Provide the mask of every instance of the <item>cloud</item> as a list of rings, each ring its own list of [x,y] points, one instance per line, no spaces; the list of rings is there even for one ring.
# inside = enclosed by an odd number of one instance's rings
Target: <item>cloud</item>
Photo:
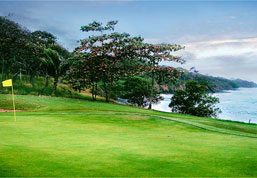
[[[162,42],[160,38],[146,38],[145,37],[144,42],[149,43],[158,44]]]
[[[190,43],[185,45],[188,52],[189,52],[193,53],[196,57],[196,59],[203,59],[212,57],[223,56],[238,56],[242,55],[247,54],[257,55],[257,38],[249,38],[245,39],[238,39],[222,40],[208,41],[202,42]]]
[[[236,19],[236,16],[229,16],[228,18],[233,20]]]
[[[186,44],[186,51],[180,51],[179,54],[186,60],[186,64],[182,66],[188,69],[193,66],[197,68],[201,73],[230,78],[240,78],[257,82],[257,38],[246,38],[242,39],[236,39],[220,40],[206,41],[191,43]]]

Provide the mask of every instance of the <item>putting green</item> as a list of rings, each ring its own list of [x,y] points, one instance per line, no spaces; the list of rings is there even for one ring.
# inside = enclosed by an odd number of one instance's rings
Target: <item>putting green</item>
[[[164,113],[120,105],[68,99],[46,97],[24,96],[16,96],[18,109],[25,109],[29,111],[17,113],[17,123],[13,120],[12,113],[0,113],[0,176],[5,177],[27,176],[40,177],[118,177],[203,177],[257,177],[257,126],[240,123],[229,122],[212,119]],[[0,95],[0,108],[11,108],[7,104],[11,96],[5,95]]]

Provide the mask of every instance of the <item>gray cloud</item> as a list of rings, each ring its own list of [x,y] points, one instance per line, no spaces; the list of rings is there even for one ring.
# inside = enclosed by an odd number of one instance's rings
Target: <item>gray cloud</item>
[[[176,67],[182,67],[188,69],[192,67],[196,67],[196,69],[200,71],[200,73],[216,76],[228,78],[239,78],[251,81],[257,82],[257,38],[247,38],[243,39],[234,39],[222,40],[204,41],[193,43],[186,44],[186,49],[178,52],[186,61],[186,64],[180,65],[173,63],[165,62],[164,65],[172,65]]]

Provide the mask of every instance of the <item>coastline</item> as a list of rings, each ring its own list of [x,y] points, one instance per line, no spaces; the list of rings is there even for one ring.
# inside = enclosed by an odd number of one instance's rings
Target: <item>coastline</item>
[[[219,107],[222,111],[222,113],[218,115],[217,119],[222,120],[237,122],[240,122],[248,124],[250,119],[250,124],[257,124],[257,113],[255,109],[255,105],[257,104],[257,88],[255,87],[248,88],[242,87],[239,88],[231,90],[224,90],[221,92],[212,93],[212,95],[217,97],[220,99],[220,103],[215,106]],[[157,104],[153,105],[153,109],[159,111],[171,113],[170,108],[167,106],[169,105],[172,94],[161,94],[164,98],[165,99]]]

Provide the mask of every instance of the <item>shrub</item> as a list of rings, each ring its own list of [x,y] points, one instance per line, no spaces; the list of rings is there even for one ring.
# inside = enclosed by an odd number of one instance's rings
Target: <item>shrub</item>
[[[170,109],[171,107],[172,112],[174,112],[193,115],[197,116],[208,117],[216,117],[218,113],[220,113],[221,112],[219,108],[215,108],[215,103],[219,103],[219,99],[215,97],[214,97],[207,93],[207,87],[198,83],[195,81],[188,81],[184,90],[176,90],[172,98],[171,97],[171,102],[169,105]]]

